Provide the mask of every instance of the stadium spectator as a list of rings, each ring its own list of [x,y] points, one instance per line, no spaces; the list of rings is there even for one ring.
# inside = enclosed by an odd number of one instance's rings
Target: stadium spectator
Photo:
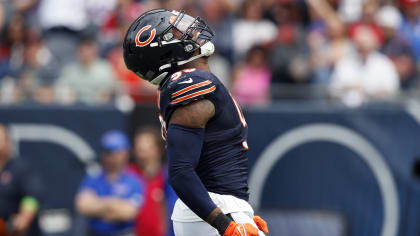
[[[231,71],[231,67],[233,63],[233,48],[232,28],[234,20],[234,5],[232,1],[222,0],[215,0],[213,1],[202,1],[202,9],[205,15],[205,20],[214,31],[215,35],[213,41],[217,50],[209,59],[209,64],[212,71],[229,90],[232,86]],[[188,11],[187,13],[191,15]]]
[[[234,58],[233,51],[233,37],[232,32],[233,28],[233,24],[235,20],[234,13],[235,8],[233,1],[225,0],[208,0],[203,2],[203,9],[205,16],[206,21],[210,26],[214,30],[215,34],[213,41],[217,49],[218,53],[229,61],[229,63],[233,63]]]
[[[353,22],[347,26],[348,30],[349,37],[353,39],[355,31],[361,26],[368,26],[375,35],[376,39],[378,40],[379,46],[383,43],[384,39],[383,32],[381,28],[377,23],[375,19],[376,14],[379,7],[379,1],[377,0],[364,0],[362,6],[362,13],[360,19],[355,22]]]
[[[364,0],[341,0],[337,10],[341,19],[345,22],[348,23],[354,22],[360,19],[362,15],[363,9],[363,3],[367,2]]]
[[[22,71],[25,45],[26,43],[27,29],[22,15],[17,14],[10,17],[9,21],[5,25],[4,31],[0,33],[2,37],[0,39],[0,75],[2,102],[5,103],[16,103],[22,100],[22,94],[17,87],[17,79]]]
[[[54,92],[52,85],[57,75],[51,54],[45,46],[38,33],[30,31],[23,15],[15,14],[10,20],[6,28],[5,36],[0,43],[0,78],[8,77],[13,93],[9,93],[11,97],[6,99],[11,103],[17,103],[34,99],[38,102],[45,103],[51,103],[55,101]]]
[[[306,33],[301,22],[302,15],[298,3],[290,0],[283,0],[276,4],[270,8],[270,13],[278,26],[277,35],[273,42],[273,44],[270,48],[269,59],[270,67],[273,74],[273,78],[272,83],[304,83],[310,81],[311,71],[310,62],[308,53],[308,47],[306,39]]]
[[[244,64],[239,66],[236,73],[237,75],[235,79],[234,79],[232,91],[235,97],[243,105],[252,105],[265,104],[269,101],[270,97],[269,89],[271,80],[271,72],[269,68],[267,63],[266,52],[264,48],[260,46],[254,46],[249,50]]]
[[[78,48],[78,61],[68,65],[63,69],[61,77],[57,80],[57,95],[62,102],[67,103],[81,102],[88,104],[102,104],[110,102],[117,86],[111,65],[106,61],[98,57],[98,47],[95,41],[92,39],[87,38],[80,41]]]
[[[130,95],[132,99],[138,103],[146,103],[155,104],[157,95],[155,86],[148,83],[141,79],[134,73],[128,70],[124,62],[122,44],[124,37],[129,25],[128,24],[132,21],[125,21],[122,18],[118,24],[118,29],[120,34],[118,46],[113,48],[109,53],[107,58],[111,64],[114,72],[120,82],[123,86],[126,94]]]
[[[134,139],[134,147],[133,151],[134,159],[134,163],[130,165],[130,170],[137,175],[144,187],[145,191],[144,203],[137,218],[136,225],[136,232],[137,236],[169,236],[174,235],[172,225],[170,218],[177,197],[175,193],[169,185],[167,181],[167,166],[163,164],[164,152],[163,144],[159,130],[153,127],[145,126],[136,131]]]
[[[246,56],[247,51],[254,45],[268,43],[275,38],[277,33],[277,29],[273,22],[263,19],[263,12],[264,14],[263,4],[262,0],[244,0],[241,11],[241,17],[236,20],[233,25],[232,33],[233,39],[233,45],[235,60],[242,59]]]
[[[313,81],[317,83],[329,84],[332,70],[337,62],[344,57],[346,57],[351,54],[352,48],[351,43],[347,36],[345,24],[341,20],[332,5],[331,6],[327,0],[307,0],[307,2],[310,7],[311,21],[308,36],[308,42],[310,49],[311,58],[314,76]]]
[[[408,40],[413,48],[416,59],[418,62],[420,59],[420,0],[400,0],[402,7],[404,15],[405,16],[401,25],[399,32],[402,36]]]
[[[16,78],[19,76],[19,72],[21,71],[23,62],[23,54],[25,45],[28,35],[28,30],[25,23],[24,18],[22,15],[17,14],[12,16],[10,20],[6,25],[4,33],[2,33],[0,49],[0,77],[9,76]]]
[[[115,47],[120,47],[121,36],[121,25],[125,25],[135,19],[140,13],[144,11],[145,3],[131,0],[103,0],[105,1],[87,0],[87,10],[89,15],[91,32],[95,34],[101,49],[101,55],[105,56]]]
[[[5,7],[3,2],[1,2],[0,5],[0,32],[4,31],[3,30],[4,24],[5,26],[6,16]]]
[[[10,10],[9,14],[17,14],[15,13],[21,14],[25,14],[29,11],[34,8],[39,1],[40,0],[6,0],[4,1],[3,1],[6,6],[6,8],[9,12]]]
[[[99,29],[100,30],[104,25],[108,23],[110,19],[116,11],[120,4],[121,5],[129,1],[113,0],[103,0],[99,1],[91,0],[85,0],[87,16],[89,18],[90,24],[91,22],[94,26],[94,27]]]
[[[56,65],[49,50],[41,39],[37,37],[28,42],[25,48],[24,53],[22,72],[20,75],[17,86],[27,100],[32,100],[41,104],[50,104],[55,103],[55,94],[54,85],[57,73],[53,67]]]
[[[51,89],[51,83],[57,82],[63,68],[68,68],[78,60],[77,46],[79,41],[87,35],[94,39],[99,56],[111,63],[116,80],[121,81],[124,88],[116,93],[120,96],[128,94],[138,103],[151,103],[157,96],[132,73],[128,73],[122,62],[121,51],[121,32],[125,32],[127,24],[141,13],[153,8],[183,9],[193,16],[205,14],[204,18],[215,31],[216,54],[209,62],[214,73],[221,78],[228,89],[232,87],[232,68],[236,68],[244,59],[248,50],[255,45],[263,45],[267,50],[267,55],[272,76],[272,83],[316,83],[327,86],[331,81],[331,74],[337,62],[352,55],[352,44],[350,39],[359,26],[368,25],[373,28],[382,45],[380,51],[389,56],[394,63],[401,80],[401,87],[406,90],[416,87],[420,55],[420,37],[418,28],[420,24],[420,0],[298,0],[239,0],[167,1],[109,0],[100,1],[89,0],[8,0],[0,2],[0,33],[0,100],[4,103],[20,103],[29,101],[44,104],[53,104],[58,97],[58,102],[71,104],[78,102],[93,104],[109,102],[113,92],[99,90],[101,95],[96,94],[87,99],[78,99],[84,96],[70,90],[67,85],[57,90]],[[379,22],[377,18],[384,5],[395,6],[399,4],[400,9],[394,8],[393,12],[404,17],[399,25],[384,25],[386,20]],[[37,58],[42,58],[38,67],[28,66],[25,56],[26,52],[38,54]],[[33,44],[33,35],[41,35],[43,40]],[[390,16],[387,22],[394,18]]]
[[[360,104],[370,98],[385,98],[391,95],[395,95],[398,91],[399,87],[399,79],[398,74],[391,60],[384,55],[378,52],[379,40],[375,35],[374,31],[369,25],[364,26],[359,26],[355,31],[353,41],[357,50],[352,56],[346,57],[338,61],[332,76],[331,91],[332,96],[338,97],[346,104],[355,106]]]
[[[11,158],[11,143],[8,136],[6,127],[0,123],[0,210],[0,235],[22,235],[39,236],[41,235],[37,220],[37,214],[43,193],[43,186],[40,178],[27,163],[20,158]]]
[[[73,62],[76,58],[77,45],[80,38],[89,25],[89,19],[87,9],[87,5],[84,0],[62,0],[58,1],[54,0],[39,0],[38,17],[43,36],[47,46],[58,63],[60,67]]]
[[[381,8],[378,11],[375,18],[378,25],[381,26],[384,37],[384,43],[382,44],[381,51],[390,58],[393,62],[396,68],[399,75],[400,80],[401,88],[405,89],[409,89],[414,87],[417,82],[417,71],[416,65],[414,51],[409,42],[397,33],[402,21],[402,17],[398,9],[392,6],[388,5]]]
[[[218,77],[223,84],[227,89],[231,89],[232,85],[232,75],[230,63],[226,58],[219,54],[219,53],[215,52],[209,59],[209,65],[211,69],[212,67],[212,73]]]
[[[0,32],[2,32],[5,26],[10,23],[12,18],[17,15],[24,17],[29,29],[33,26],[36,27],[38,22],[37,23],[36,17],[33,11],[38,4],[39,0],[4,0],[0,2]]]
[[[129,156],[129,140],[122,131],[112,130],[104,134],[101,141],[103,150],[101,162],[102,161],[103,170],[98,175],[87,175],[81,184],[75,201],[76,207],[79,213],[89,218],[89,235],[94,236],[128,236],[133,235],[134,227],[134,220],[143,201],[142,190],[137,178],[126,171],[126,166]]]

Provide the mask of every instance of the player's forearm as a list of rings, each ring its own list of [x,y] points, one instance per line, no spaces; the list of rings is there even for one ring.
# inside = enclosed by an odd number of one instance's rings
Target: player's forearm
[[[204,138],[204,129],[200,128],[190,128],[178,125],[170,124],[168,128],[167,137],[167,149],[169,160],[168,166],[169,168],[169,182],[180,199],[195,213],[201,218],[205,220],[216,207],[209,195],[207,190],[204,186],[194,169],[198,164],[200,158],[202,146]]]
[[[178,125],[170,124],[167,133],[167,148],[169,159],[169,182],[179,197],[194,213],[214,227],[218,231],[220,235],[233,235],[231,231],[236,227],[234,222],[217,207],[210,197],[207,190],[195,171],[195,168],[198,164],[201,155],[201,151],[204,139],[204,128],[190,128]]]
[[[167,142],[167,147],[169,159],[169,182],[181,200],[196,214],[205,221],[217,229],[220,235],[224,235],[224,233],[231,223],[233,221],[221,211],[214,203],[210,197],[207,190],[195,171],[195,168],[198,164],[200,158],[204,135],[204,129],[200,128],[190,128],[171,124],[168,129]]]
[[[213,210],[217,208],[213,201],[211,199],[207,191],[199,178],[193,169],[185,169],[179,173],[175,176],[169,176],[169,182],[174,190],[182,201],[195,213],[201,218],[206,221],[209,216]]]

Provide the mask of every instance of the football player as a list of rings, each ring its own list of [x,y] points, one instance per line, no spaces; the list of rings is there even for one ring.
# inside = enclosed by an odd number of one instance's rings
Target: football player
[[[146,12],[138,17],[130,26],[124,40],[124,59],[128,68],[142,78],[158,86],[159,99],[158,100],[159,116],[162,126],[162,136],[166,140],[169,163],[169,182],[179,197],[175,205],[172,216],[174,231],[177,236],[195,236],[199,235],[212,236],[238,236],[242,235],[253,236],[269,234],[266,222],[254,214],[252,207],[248,204],[247,165],[247,125],[240,107],[216,76],[209,71],[208,58],[215,50],[212,40],[214,33],[200,17],[195,18],[183,12],[157,9]]]

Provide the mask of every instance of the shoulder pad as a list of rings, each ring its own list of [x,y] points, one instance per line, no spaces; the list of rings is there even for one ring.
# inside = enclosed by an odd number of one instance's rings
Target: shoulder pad
[[[186,70],[179,72],[174,73],[171,77],[169,82],[168,89],[170,101],[170,105],[185,104],[205,97],[212,93],[216,90],[216,85],[213,81],[213,79],[210,75],[210,73],[194,70],[196,69],[192,69],[186,72]]]

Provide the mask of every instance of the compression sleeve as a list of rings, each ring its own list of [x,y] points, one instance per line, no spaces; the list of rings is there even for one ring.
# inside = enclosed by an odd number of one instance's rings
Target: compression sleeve
[[[169,182],[180,199],[195,213],[201,218],[205,220],[216,207],[203,184],[195,171],[195,169],[199,162],[204,138],[204,128],[190,128],[174,124],[170,124],[167,131],[167,150],[169,162]]]

